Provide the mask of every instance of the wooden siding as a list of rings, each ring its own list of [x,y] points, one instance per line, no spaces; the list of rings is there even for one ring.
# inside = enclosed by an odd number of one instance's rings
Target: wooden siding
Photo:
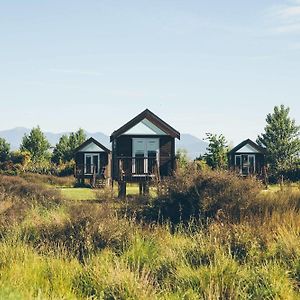
[[[174,138],[173,138],[169,136],[162,136],[160,139],[160,172],[161,176],[169,176],[171,175],[173,170],[174,170],[175,149],[174,145]]]

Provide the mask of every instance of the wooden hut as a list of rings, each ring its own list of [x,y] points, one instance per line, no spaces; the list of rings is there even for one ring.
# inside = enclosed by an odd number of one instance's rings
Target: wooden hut
[[[86,141],[75,150],[75,176],[80,184],[84,185],[86,178],[92,187],[102,187],[110,184],[111,178],[111,151],[104,146],[93,138],[90,138]]]
[[[265,149],[249,139],[247,139],[235,147],[228,153],[229,161],[229,165],[230,169],[234,170],[243,176],[253,175],[257,175],[262,176],[265,174]]]
[[[112,178],[120,184],[122,189],[121,194],[126,194],[126,182],[140,182],[140,191],[144,193],[147,192],[147,184],[149,181],[158,180],[162,177],[172,175],[175,168],[175,138],[180,139],[180,133],[172,127],[149,110],[147,109],[111,134],[110,140],[112,143]]]

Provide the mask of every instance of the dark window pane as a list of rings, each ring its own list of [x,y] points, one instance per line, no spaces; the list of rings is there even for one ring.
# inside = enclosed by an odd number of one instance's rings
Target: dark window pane
[[[155,172],[155,168],[157,165],[156,166],[157,152],[155,151],[148,151],[148,173],[153,174]]]
[[[242,155],[242,174],[244,175],[248,175],[249,173],[249,159],[248,155]]]
[[[140,153],[137,153],[135,156],[135,173],[138,174],[144,174],[144,154]]]
[[[242,156],[238,155],[236,156],[235,157],[235,169],[237,172],[241,172],[241,157]]]
[[[86,158],[86,172],[87,174],[91,174],[92,172],[91,167],[92,169],[92,163],[91,158],[92,157],[88,156]]]
[[[255,158],[252,154],[250,157],[249,155],[249,171],[252,175],[255,171]]]
[[[98,155],[94,155],[93,158],[93,172],[95,169],[96,174],[98,174],[99,167],[98,164]]]

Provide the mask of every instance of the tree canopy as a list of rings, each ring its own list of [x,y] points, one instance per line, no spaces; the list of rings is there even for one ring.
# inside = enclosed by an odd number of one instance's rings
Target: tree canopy
[[[78,147],[86,140],[86,135],[84,132],[84,130],[80,128],[78,131],[69,135],[63,135],[60,139],[58,143],[57,143],[53,152],[52,161],[58,164],[61,163],[69,162],[70,161],[74,158],[75,150]]]
[[[2,138],[0,138],[0,162],[6,162],[4,161],[8,160],[10,152],[10,144],[6,142],[6,140]]]
[[[41,130],[39,126],[38,126],[34,128],[33,128],[28,135],[26,134],[24,135],[20,148],[21,151],[28,151],[30,154],[33,162],[39,162],[45,159],[49,158],[49,152],[50,144]]]
[[[294,164],[299,160],[300,146],[300,138],[299,140],[300,127],[296,125],[295,120],[290,118],[289,114],[290,110],[289,107],[282,106],[275,106],[273,112],[268,114],[266,118],[266,125],[264,129],[265,132],[258,136],[257,141],[258,144],[266,148],[267,154],[266,159],[270,166],[271,172],[279,174],[293,167]]]
[[[223,169],[227,168],[228,163],[227,152],[228,154],[228,149],[227,142],[225,138],[222,134],[220,135],[209,133],[207,133],[207,139],[209,143],[207,150],[203,157],[207,164],[208,165],[213,169]]]

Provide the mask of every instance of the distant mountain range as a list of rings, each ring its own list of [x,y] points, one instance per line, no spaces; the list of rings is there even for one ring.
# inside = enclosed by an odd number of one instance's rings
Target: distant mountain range
[[[181,134],[181,140],[176,142],[176,149],[186,149],[189,157],[194,158],[198,157],[200,154],[204,154],[206,150],[207,146],[206,142],[190,134]],[[11,149],[14,150],[18,149],[23,137],[26,132],[27,135],[30,131],[30,129],[22,127],[18,127],[8,130],[0,131],[0,137],[5,138],[7,142],[11,144]],[[87,137],[93,137],[105,146],[110,148],[109,138],[110,137],[100,132],[92,133],[86,131]],[[52,146],[55,146],[58,141],[63,134],[68,134],[69,132],[56,133],[48,132],[44,132],[48,140]]]

